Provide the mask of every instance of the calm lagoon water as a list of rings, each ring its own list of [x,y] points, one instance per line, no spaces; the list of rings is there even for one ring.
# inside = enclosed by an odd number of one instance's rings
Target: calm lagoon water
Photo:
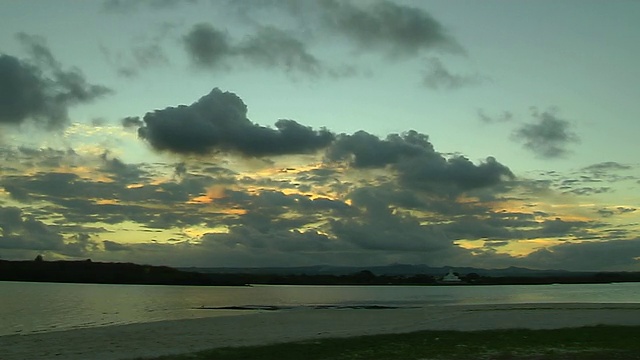
[[[201,309],[205,307],[254,306],[258,307],[271,306],[293,309],[320,306],[396,306],[401,307],[464,304],[562,303],[575,302],[600,303],[640,303],[640,283],[555,285],[447,286],[273,286],[225,287],[159,286],[0,282],[0,335],[21,334],[120,324],[243,314],[263,310]]]

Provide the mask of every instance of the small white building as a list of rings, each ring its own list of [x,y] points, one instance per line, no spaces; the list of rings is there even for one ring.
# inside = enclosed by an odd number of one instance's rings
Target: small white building
[[[448,273],[443,277],[441,281],[445,283],[457,283],[462,281],[458,276],[453,273],[451,269],[450,269]]]

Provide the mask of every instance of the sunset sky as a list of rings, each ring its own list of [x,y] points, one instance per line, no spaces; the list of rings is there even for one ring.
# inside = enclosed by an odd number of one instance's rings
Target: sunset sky
[[[0,259],[85,259],[179,266],[260,266],[428,264],[433,266],[522,267],[547,269],[640,271],[640,69],[640,2],[631,0],[442,1],[416,0],[356,1],[326,0],[105,0],[0,0]]]

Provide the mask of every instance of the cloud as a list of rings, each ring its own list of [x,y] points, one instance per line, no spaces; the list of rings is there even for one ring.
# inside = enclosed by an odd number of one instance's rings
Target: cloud
[[[310,153],[326,147],[333,141],[334,135],[325,129],[315,130],[291,120],[278,120],[275,124],[276,129],[261,126],[253,123],[246,117],[247,107],[237,95],[216,88],[189,106],[170,107],[147,113],[143,118],[145,125],[138,130],[139,136],[150,143],[156,150],[173,152],[181,154],[204,154],[214,152],[223,152],[236,153],[246,156],[254,157],[291,154]]]
[[[199,2],[199,0],[137,0],[133,1],[127,0],[105,0],[103,3],[103,9],[109,12],[124,13],[128,13],[132,11],[138,10],[143,7],[154,10],[171,9],[184,4],[195,4]]]
[[[637,180],[637,176],[631,175],[622,175],[622,173],[629,173],[633,166],[612,162],[603,162],[584,167],[572,173],[571,176],[563,176],[554,172],[550,172],[542,175],[550,177],[553,188],[565,194],[571,193],[577,195],[590,195],[617,191],[621,186],[610,186],[610,184]]]
[[[196,25],[182,38],[187,51],[195,65],[202,67],[214,67],[219,66],[223,61],[232,56],[235,51],[233,46],[230,42],[229,37],[227,33],[217,29],[208,24],[201,23]]]
[[[114,67],[118,75],[128,78],[137,77],[142,70],[146,70],[153,67],[157,67],[169,64],[169,60],[164,50],[160,44],[161,36],[152,42],[144,44],[139,44],[132,46],[128,53],[122,52],[113,52],[104,46],[100,45],[100,50],[109,64]]]
[[[526,256],[523,260],[523,265],[538,268],[560,268],[570,270],[600,270],[637,269],[638,261],[640,257],[640,238],[621,240],[600,241],[577,243],[566,243],[551,247],[538,250]]]
[[[272,27],[261,27],[253,34],[246,37],[241,42],[233,42],[227,32],[215,28],[208,24],[201,23],[195,25],[183,38],[184,45],[194,65],[201,68],[215,69],[228,68],[239,62],[245,62],[268,69],[278,68],[288,72],[298,72],[317,76],[321,71],[330,70],[324,67],[317,58],[308,52],[304,43],[282,30]]]
[[[262,27],[256,34],[248,38],[237,46],[237,53],[256,65],[260,65],[266,68],[282,68],[288,72],[294,71],[298,71],[309,74],[318,74],[323,66],[317,58],[308,52],[304,43],[283,31],[273,27]]]
[[[26,48],[30,56],[30,60],[22,60],[10,55],[0,55],[0,124],[11,124],[16,125],[31,121],[44,126],[45,129],[54,129],[64,127],[68,122],[68,108],[74,105],[92,102],[94,100],[112,92],[108,87],[89,84],[79,69],[64,70],[47,47],[43,38],[20,33],[16,37]]]
[[[0,207],[0,244],[0,248],[9,249],[17,249],[36,250],[40,251],[47,250],[61,250],[65,247],[63,237],[54,230],[54,228],[30,217],[25,218],[20,209],[15,207]]]
[[[486,114],[483,109],[478,109],[477,112],[478,117],[482,122],[487,123],[501,123],[513,121],[514,117],[513,113],[506,111],[502,112],[502,114],[492,117]]]
[[[394,57],[415,56],[419,51],[438,49],[456,53],[464,53],[462,47],[448,34],[443,25],[423,9],[401,5],[389,1],[357,2],[334,0],[327,0],[318,2],[322,10],[321,16],[326,28],[332,30],[356,44],[359,48],[367,51],[380,50]]]
[[[463,87],[477,85],[481,83],[483,79],[477,75],[463,75],[451,73],[442,63],[440,59],[434,57],[427,59],[427,68],[423,77],[423,84],[427,87],[435,90],[440,89],[450,89],[448,90],[458,89]]]
[[[507,167],[497,162],[495,158],[489,156],[483,163],[476,165],[463,156],[455,156],[447,158],[435,151],[433,146],[426,135],[411,131],[401,134],[391,134],[384,140],[360,130],[352,135],[341,134],[327,152],[327,160],[332,161],[346,161],[355,168],[381,168],[389,165],[398,172],[399,180],[402,185],[415,189],[431,191],[457,192],[496,185],[506,179],[513,179],[514,175]]]
[[[291,74],[295,73],[316,76],[344,77],[370,71],[351,64],[334,64],[321,60],[321,55],[329,53],[323,49],[322,53],[311,51],[311,45],[337,45],[344,49],[349,49],[351,58],[356,54],[382,54],[386,60],[415,59],[426,52],[441,51],[457,55],[464,54],[464,49],[447,31],[444,26],[423,9],[394,3],[390,1],[359,2],[332,0],[301,2],[287,1],[265,1],[257,2],[235,1],[216,5],[228,11],[227,7],[235,8],[241,14],[242,22],[251,24],[254,30],[237,42],[226,30],[202,23],[195,25],[183,38],[184,45],[194,65],[205,69],[228,70],[244,64],[249,64],[267,69],[279,69]],[[424,77],[424,84],[430,87],[451,89],[474,84],[482,81],[478,76],[451,74],[436,57],[428,60],[428,70]],[[273,9],[282,13],[274,14]],[[264,19],[279,19],[274,21]]]
[[[381,139],[376,136],[361,130],[351,135],[343,134],[338,137],[336,141],[327,152],[328,159],[333,161],[338,160],[348,160],[352,166],[359,168],[370,168],[383,167],[390,164],[397,163],[401,158],[417,156],[425,154],[435,154],[433,147],[429,141],[427,135],[417,133],[416,131],[410,131],[401,135],[396,134],[390,135],[385,139]]]
[[[144,122],[138,117],[133,116],[135,117],[126,117],[121,120],[121,123],[124,128],[129,129],[134,128],[138,128],[144,125]]]
[[[568,152],[566,148],[569,144],[578,142],[580,137],[570,130],[571,124],[567,121],[559,118],[554,114],[548,111],[540,113],[534,110],[533,115],[538,121],[525,124],[518,129],[513,134],[514,141],[515,140],[524,142],[523,146],[534,153],[539,157],[548,159],[561,157],[565,156]]]
[[[608,162],[604,162],[591,165],[583,168],[582,170],[592,172],[597,174],[601,174],[613,171],[623,170],[627,170],[631,168],[630,166],[622,164],[615,162],[610,161]]]

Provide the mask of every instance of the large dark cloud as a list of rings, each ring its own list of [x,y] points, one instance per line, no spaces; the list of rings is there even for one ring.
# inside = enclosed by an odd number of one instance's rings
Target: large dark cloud
[[[68,122],[68,107],[75,105],[90,102],[111,92],[107,87],[89,84],[80,70],[75,67],[65,71],[47,47],[43,38],[20,33],[17,38],[25,47],[30,56],[29,60],[23,60],[13,56],[4,54],[0,56],[0,124],[20,124],[30,120],[42,124],[48,129],[60,128]]]
[[[492,157],[488,157],[483,163],[476,165],[463,156],[455,156],[448,158],[437,152],[429,141],[428,136],[412,131],[399,135],[394,133],[383,140],[362,130],[352,135],[340,135],[335,142],[327,152],[327,159],[333,161],[347,160],[355,168],[377,168],[390,166],[399,172],[399,181],[410,188],[437,191],[443,190],[456,192],[496,185],[502,181],[514,177],[509,168],[501,164]]]
[[[317,130],[302,125],[292,120],[280,120],[276,122],[275,129],[261,126],[253,123],[246,117],[247,107],[237,95],[216,88],[189,106],[170,107],[145,114],[143,119],[145,126],[139,128],[139,136],[149,142],[155,149],[169,151],[182,154],[203,154],[217,151],[238,153],[242,155],[257,157],[262,156],[307,153],[314,152],[327,146],[334,140],[334,135],[325,129]]]
[[[558,118],[554,113],[546,111],[541,113],[534,111],[533,115],[536,121],[525,124],[515,131],[513,135],[515,140],[522,141],[525,148],[531,151],[541,158],[556,158],[564,156],[568,153],[567,146],[572,143],[578,142],[579,138],[575,133],[571,131],[571,124],[566,120]]]

